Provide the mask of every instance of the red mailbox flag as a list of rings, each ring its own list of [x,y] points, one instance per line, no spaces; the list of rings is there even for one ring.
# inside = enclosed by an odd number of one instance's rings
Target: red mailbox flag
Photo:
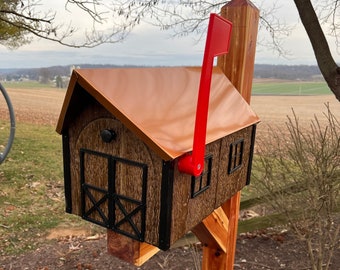
[[[204,165],[205,144],[207,124],[210,89],[211,80],[214,61],[214,57],[223,54],[227,53],[229,49],[232,23],[216,14],[211,14],[209,22],[205,49],[201,74],[197,106],[192,154],[188,154],[180,158],[178,162],[178,168],[180,172],[190,174],[197,177],[202,173]]]

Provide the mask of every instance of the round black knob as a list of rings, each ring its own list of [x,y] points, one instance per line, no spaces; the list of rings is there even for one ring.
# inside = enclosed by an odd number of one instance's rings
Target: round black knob
[[[116,134],[113,130],[105,129],[101,131],[100,134],[101,137],[104,142],[109,143],[116,138]]]

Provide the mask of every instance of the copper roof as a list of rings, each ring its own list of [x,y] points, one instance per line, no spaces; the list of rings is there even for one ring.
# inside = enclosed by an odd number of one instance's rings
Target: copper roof
[[[167,67],[163,68],[125,68],[103,69],[78,69],[73,71],[57,126],[57,132],[61,134],[67,128],[68,120],[72,116],[69,108],[75,85],[78,84],[140,138],[164,160],[174,159],[187,152],[192,150],[196,109],[201,69],[193,67]],[[259,122],[259,119],[239,93],[219,68],[214,68],[211,86],[206,143],[212,142],[246,127]]]

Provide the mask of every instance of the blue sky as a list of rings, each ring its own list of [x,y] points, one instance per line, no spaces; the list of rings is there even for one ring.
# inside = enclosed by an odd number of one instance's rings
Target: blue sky
[[[174,66],[201,65],[205,40],[198,43],[195,36],[188,36],[184,38],[171,38],[171,32],[161,31],[156,28],[146,24],[141,24],[128,36],[124,42],[113,44],[105,44],[95,48],[89,49],[77,49],[64,47],[55,43],[43,40],[34,40],[31,44],[23,46],[15,50],[10,50],[0,45],[0,68],[15,68],[44,67],[58,65],[68,65],[85,63],[100,64],[131,65],[155,65]],[[309,40],[302,26],[299,22],[296,9],[292,0],[277,0],[280,7],[279,16],[285,19],[286,23],[296,26],[291,35],[284,40],[284,48],[291,53],[287,58],[279,57],[275,52],[259,46],[257,50],[255,62],[263,64],[285,64],[289,65],[302,64],[312,65],[316,64]],[[42,3],[50,2],[49,7],[58,9],[57,4],[64,1],[44,0]],[[72,18],[73,22],[78,18],[73,10],[72,15],[65,13],[60,13],[63,17]],[[334,41],[330,40],[335,59],[339,59],[339,55],[335,51]],[[79,23],[83,23],[79,18]],[[261,38],[261,32],[258,37]]]

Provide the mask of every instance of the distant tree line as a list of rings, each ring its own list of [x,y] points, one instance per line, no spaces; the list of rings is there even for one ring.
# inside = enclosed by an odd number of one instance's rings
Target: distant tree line
[[[57,76],[69,76],[70,74],[70,67],[68,66],[52,66],[54,67],[39,68],[17,69],[4,69],[0,70],[0,79],[9,81],[12,80],[17,80],[25,78],[25,79],[37,81],[41,81],[41,77],[44,77],[43,81],[44,80],[50,80],[56,77]]]
[[[298,65],[291,66],[289,65],[279,65],[259,64],[255,64],[254,78],[271,78],[287,80],[313,80],[319,77],[321,78],[321,74],[318,66]],[[39,81],[45,83],[52,80],[56,80],[57,77],[61,77],[61,78],[70,76],[71,68],[70,66],[53,66],[51,67],[42,68],[22,69],[0,69],[0,80],[18,80],[22,78]],[[135,67],[133,66],[102,65],[82,64],[84,65],[78,65],[82,68],[104,68],[127,67]]]
[[[273,78],[287,80],[313,80],[316,76],[321,78],[321,74],[320,70],[318,66],[300,65],[275,65],[259,64],[255,64],[254,77],[257,78]]]

